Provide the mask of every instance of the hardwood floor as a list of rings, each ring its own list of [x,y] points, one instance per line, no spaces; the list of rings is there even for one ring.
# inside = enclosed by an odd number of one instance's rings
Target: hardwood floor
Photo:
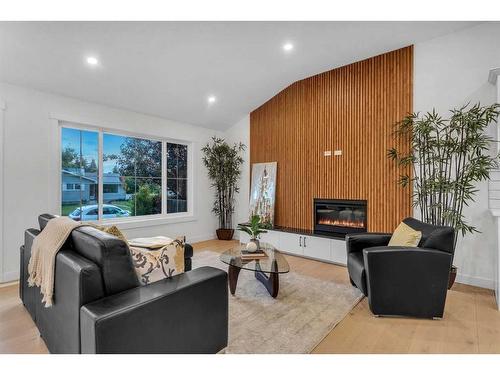
[[[444,318],[440,320],[430,320],[395,318],[376,318],[370,312],[366,298],[361,301],[325,338],[313,351],[313,353],[500,353],[500,313],[495,307],[493,291],[460,284],[456,284],[448,294]],[[47,353],[46,347],[29,315],[22,305],[18,297],[17,284],[0,286],[0,353]],[[346,267],[338,266],[292,256],[287,256],[291,269],[296,272],[313,277],[345,284],[349,284]],[[194,244],[195,252],[206,250],[221,252],[233,246],[234,242],[212,240]]]

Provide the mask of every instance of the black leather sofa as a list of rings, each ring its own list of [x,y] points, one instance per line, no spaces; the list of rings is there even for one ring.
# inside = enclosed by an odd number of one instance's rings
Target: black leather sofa
[[[391,316],[408,316],[426,318],[443,318],[448,283],[454,252],[454,230],[450,227],[429,225],[413,218],[407,218],[402,221],[414,229],[422,232],[422,237],[417,247],[387,247],[392,234],[382,233],[372,233],[350,234],[346,236],[346,243],[348,258],[347,264],[351,283],[362,291],[368,298],[370,308],[373,314]]]
[[[144,286],[140,286],[131,261],[127,244],[115,237],[88,226],[75,229],[56,257],[54,299],[52,307],[47,308],[42,305],[39,287],[27,287],[27,271],[33,240],[53,216],[46,214],[39,216],[40,230],[32,229],[25,230],[25,242],[21,249],[20,276],[20,297],[37,326],[48,348],[51,353],[217,353],[228,345],[228,308],[227,273],[209,266],[191,270],[192,247],[186,244],[185,251],[186,272],[182,274]]]

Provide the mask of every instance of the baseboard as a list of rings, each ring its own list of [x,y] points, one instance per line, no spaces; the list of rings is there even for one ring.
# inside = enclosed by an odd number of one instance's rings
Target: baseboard
[[[19,280],[19,271],[8,271],[10,272],[5,272],[1,275],[0,276],[1,277],[0,280],[1,283],[6,283],[14,281]]]
[[[193,236],[189,236],[185,239],[188,243],[192,243],[210,240],[212,240],[216,238],[215,232],[210,234],[199,235]]]
[[[494,280],[484,278],[475,276],[467,275],[462,274],[458,273],[456,278],[456,282],[473,286],[489,289],[494,289]]]

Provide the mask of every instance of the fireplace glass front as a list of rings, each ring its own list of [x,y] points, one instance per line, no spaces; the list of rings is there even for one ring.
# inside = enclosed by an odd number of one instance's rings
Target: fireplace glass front
[[[341,237],[348,233],[353,233],[366,232],[367,228],[367,200],[349,200],[327,199],[314,199],[314,232],[321,234],[329,234]]]

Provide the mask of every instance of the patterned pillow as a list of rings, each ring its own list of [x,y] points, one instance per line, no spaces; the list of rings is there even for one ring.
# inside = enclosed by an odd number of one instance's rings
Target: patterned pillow
[[[83,225],[85,225],[93,227],[104,232],[112,235],[117,237],[127,243],[127,240],[125,236],[120,230],[119,228],[114,225],[108,227],[92,223],[87,223]]]
[[[137,277],[142,285],[146,285],[159,280],[172,277],[177,274],[183,273],[185,268],[184,259],[184,243],[177,239],[169,244],[159,249],[153,250],[145,248],[134,247],[130,246],[130,250]]]

